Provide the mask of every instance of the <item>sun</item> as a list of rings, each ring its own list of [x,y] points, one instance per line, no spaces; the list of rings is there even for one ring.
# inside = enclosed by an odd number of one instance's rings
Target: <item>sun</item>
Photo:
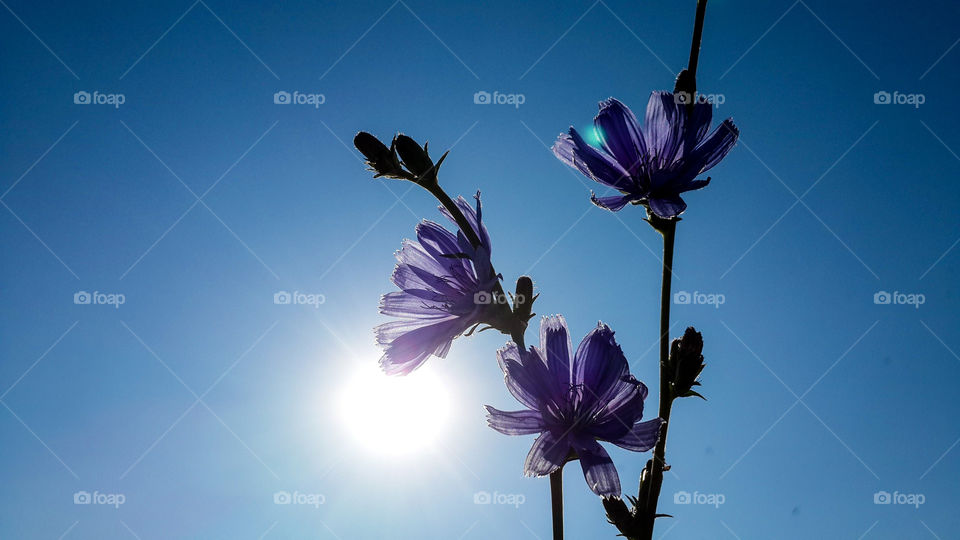
[[[407,376],[387,376],[372,364],[358,370],[349,378],[339,397],[339,414],[346,430],[359,446],[372,453],[393,456],[409,456],[432,446],[444,431],[450,414],[450,402],[446,387],[438,376],[428,369],[421,369]]]

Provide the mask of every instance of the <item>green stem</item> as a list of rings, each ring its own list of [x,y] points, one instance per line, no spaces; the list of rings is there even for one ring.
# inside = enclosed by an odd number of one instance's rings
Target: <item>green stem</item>
[[[562,475],[563,467],[561,467],[549,475],[550,479],[550,483],[552,510],[552,518],[553,540],[563,540],[563,507],[562,484]]]

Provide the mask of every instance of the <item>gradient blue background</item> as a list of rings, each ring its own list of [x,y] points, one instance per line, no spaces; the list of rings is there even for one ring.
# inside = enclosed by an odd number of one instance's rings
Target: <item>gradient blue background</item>
[[[429,195],[400,182],[371,180],[349,141],[362,128],[387,139],[398,129],[450,152],[441,180],[452,194],[482,189],[497,269],[509,280],[529,271],[541,293],[537,313],[565,313],[577,342],[600,319],[614,327],[636,375],[654,388],[648,410],[655,410],[659,238],[634,207],[614,215],[589,205],[591,182],[568,170],[545,149],[567,125],[589,126],[598,100],[614,95],[641,112],[651,90],[668,88],[686,61],[695,2],[376,2],[194,3],[43,3],[7,0],[0,12],[1,109],[0,350],[0,538],[242,538],[549,538],[548,481],[522,477],[522,462],[534,437],[505,437],[485,427],[481,404],[518,408],[504,388],[492,353],[505,339],[490,332],[456,342],[448,359],[426,365],[450,384],[455,417],[442,443],[429,452],[398,460],[371,457],[344,434],[334,402],[345,376],[379,357],[371,335],[379,295],[389,291],[393,254],[421,217],[437,217]],[[691,323],[706,336],[704,392],[710,401],[684,400],[676,405],[667,456],[675,471],[665,482],[658,538],[953,538],[959,528],[957,401],[960,340],[955,277],[960,269],[957,114],[958,7],[952,2],[714,2],[708,9],[698,86],[726,98],[714,117],[733,116],[743,135],[704,191],[692,193],[678,235],[675,290],[724,294],[723,306],[676,305],[674,335]],[[574,463],[566,474],[567,538],[611,538],[615,535]],[[613,450],[626,493],[632,491],[646,455]],[[323,293],[327,302],[318,309],[273,304],[276,290]],[[276,490],[322,493],[327,502],[319,508],[273,505]],[[121,508],[73,505],[79,490],[126,494]],[[76,290],[123,293],[121,308],[73,304]],[[276,90],[324,93],[320,108],[272,103]],[[872,95],[881,90],[925,94],[923,106],[875,105]],[[121,108],[72,103],[78,90],[125,94]],[[525,94],[522,107],[473,104],[478,90]],[[879,290],[925,294],[922,307],[873,304]],[[879,490],[924,494],[922,507],[873,504]],[[678,491],[724,494],[722,507],[673,504]],[[525,495],[521,507],[473,504],[478,491]]]

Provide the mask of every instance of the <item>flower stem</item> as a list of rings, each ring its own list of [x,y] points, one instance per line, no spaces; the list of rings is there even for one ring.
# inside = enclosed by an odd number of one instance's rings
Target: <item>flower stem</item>
[[[691,48],[687,71],[689,72],[690,76],[695,78],[698,64],[698,60],[701,44],[702,33],[705,16],[705,12],[707,0],[698,0],[696,13],[695,24],[692,39]]]
[[[648,532],[645,538],[652,538],[659,497],[661,491],[665,464],[665,452],[667,435],[674,396],[670,382],[673,377],[668,371],[670,342],[669,332],[670,328],[669,320],[670,312],[672,272],[676,227],[677,220],[662,220],[651,215],[651,224],[662,234],[664,243],[661,297],[660,330],[660,379],[659,416],[663,422],[651,463],[650,480],[645,500],[646,508],[640,510],[646,513]],[[687,71],[687,80],[692,87],[687,90],[692,93],[696,91],[696,78],[707,0],[698,0]]]
[[[459,208],[452,199],[442,188],[438,185],[434,187],[427,187],[428,191],[437,198],[440,203],[448,210],[467,239],[475,248],[481,246],[481,241]]]
[[[664,220],[651,215],[651,223],[663,235],[663,257],[660,324],[660,372],[659,417],[664,421],[654,450],[648,492],[642,499],[647,503],[647,508],[639,510],[646,513],[649,533],[645,538],[652,538],[655,517],[657,513],[657,505],[661,489],[665,464],[665,452],[667,433],[674,396],[670,382],[672,378],[669,372],[670,326],[670,315],[672,270],[677,220]]]
[[[563,540],[563,507],[562,484],[562,475],[563,467],[561,467],[549,475],[552,507],[552,518],[553,540]]]
[[[663,251],[660,322],[660,405],[659,412],[665,423],[668,418],[672,401],[670,382],[671,378],[667,371],[670,343],[669,332],[670,328],[669,323],[671,299],[672,269],[675,241],[676,221],[669,220],[661,226],[664,246]]]

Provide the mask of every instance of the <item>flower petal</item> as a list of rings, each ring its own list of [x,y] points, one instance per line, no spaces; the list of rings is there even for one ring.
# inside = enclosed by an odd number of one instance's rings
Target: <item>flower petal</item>
[[[640,198],[636,195],[608,196],[610,197],[598,197],[594,194],[591,194],[591,202],[597,206],[615,212],[620,210],[629,203]]]
[[[665,219],[669,219],[677,216],[685,210],[687,205],[679,195],[667,196],[669,197],[651,198],[647,201],[651,211],[658,216]]]
[[[446,262],[442,263],[430,255],[424,247],[418,243],[408,240],[404,240],[402,249],[396,254],[399,262],[390,279],[402,290],[414,289],[435,291],[445,296],[455,297],[461,295],[463,291],[475,288],[476,280],[464,272],[457,272]]]
[[[474,197],[476,201],[476,210],[464,197],[459,196],[455,202],[456,205],[470,224],[483,245],[490,251],[490,238],[488,232],[481,219],[482,207],[480,199],[480,192],[478,191]],[[456,225],[456,221],[446,208],[441,205],[439,211]],[[463,233],[458,233],[459,237]],[[466,246],[470,246],[469,241]]]
[[[689,158],[692,164],[697,163],[701,167],[692,174],[695,176],[711,168],[720,162],[734,146],[739,136],[739,129],[733,124],[732,119],[726,119],[704,140],[694,149]]]
[[[687,151],[702,141],[708,130],[712,119],[713,106],[702,97],[694,104],[692,116],[684,106],[681,111],[687,114],[685,138],[688,145]]]
[[[580,399],[580,411],[587,411],[597,404],[603,404],[622,377],[629,375],[628,363],[620,347],[614,339],[614,332],[606,325],[600,324],[583,339],[575,354],[572,375],[572,385],[578,385],[582,389]]]
[[[653,91],[647,105],[644,128],[644,139],[654,165],[660,168],[667,167],[675,161],[681,148],[684,120],[685,115],[680,109],[681,105],[677,104],[673,93],[664,91]]]
[[[571,127],[568,134],[559,136],[552,148],[555,155],[562,161],[579,170],[585,175],[602,184],[624,191],[629,191],[634,189],[632,180],[624,169],[613,158],[602,153],[585,142],[576,130]]]
[[[710,181],[709,176],[707,179],[697,180],[693,180],[687,183],[686,185],[679,189],[678,193],[683,193],[688,191],[697,190],[707,186]]]
[[[548,399],[552,394],[547,385],[545,378],[538,380],[534,377],[530,377],[524,363],[529,362],[529,358],[521,359],[521,352],[514,342],[508,342],[505,346],[497,351],[498,362],[505,375],[505,383],[509,392],[522,404],[533,410],[539,410],[542,403]],[[525,357],[535,356],[539,357],[539,354],[533,351],[523,353]],[[546,373],[545,365],[541,371]]]
[[[416,230],[419,242],[426,253],[438,264],[447,269],[447,273],[453,273],[466,274],[469,270],[469,259],[455,256],[463,253],[457,241],[457,237],[437,223],[425,220],[418,224]]]
[[[491,406],[485,406],[487,413],[487,421],[489,426],[493,429],[501,433],[508,435],[523,435],[543,432],[546,428],[541,415],[538,411],[530,410],[508,412],[499,410]]]
[[[600,406],[593,416],[594,423],[589,427],[589,432],[598,439],[612,441],[621,437],[631,429],[634,424],[642,418],[644,407],[644,401],[648,392],[647,387],[629,374],[618,382],[615,389]]]
[[[639,124],[633,112],[624,104],[614,98],[610,98],[600,103],[600,111],[594,122],[605,150],[614,157],[622,168],[634,177],[639,177],[643,169],[647,150]]]
[[[505,363],[507,370],[507,382],[508,388],[512,385],[517,386],[522,392],[525,397],[529,396],[533,398],[535,406],[529,407],[546,413],[559,410],[558,406],[566,397],[568,393],[566,388],[561,389],[554,382],[543,359],[542,352],[532,346],[531,349],[522,355],[522,364],[507,359]]]
[[[432,291],[413,291],[413,293],[406,291],[395,291],[381,296],[380,313],[388,316],[423,319],[436,319],[445,318],[450,315],[445,310],[444,298],[440,295]]]
[[[577,452],[586,482],[592,491],[603,498],[616,497],[621,494],[621,488],[619,478],[615,467],[608,453],[598,442],[592,439],[581,437],[576,437],[573,442],[574,448]]]
[[[545,431],[535,441],[525,460],[524,471],[527,476],[545,476],[559,469],[565,462],[570,450],[570,445],[566,438],[557,437],[551,431]]]
[[[608,441],[618,446],[625,449],[638,452],[644,452],[654,447],[658,439],[662,419],[656,417],[655,419],[635,424],[627,433],[618,439]]]
[[[540,328],[540,347],[545,354],[549,372],[557,387],[564,392],[568,392],[571,384],[571,369],[573,348],[566,321],[562,315],[556,315],[542,318]]]
[[[378,343],[385,351],[378,363],[387,375],[406,375],[413,371],[431,356],[443,358],[448,354],[453,339],[469,327],[471,322],[459,317],[452,316],[441,319],[423,319],[391,321],[375,328]]]

